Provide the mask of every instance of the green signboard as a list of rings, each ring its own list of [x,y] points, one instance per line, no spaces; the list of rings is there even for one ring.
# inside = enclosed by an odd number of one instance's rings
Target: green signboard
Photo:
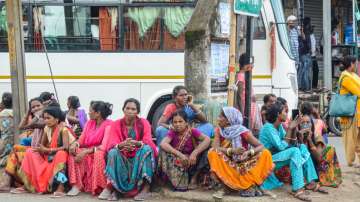
[[[250,16],[258,17],[260,13],[262,5],[262,0],[234,0],[234,11],[237,15],[238,14]]]

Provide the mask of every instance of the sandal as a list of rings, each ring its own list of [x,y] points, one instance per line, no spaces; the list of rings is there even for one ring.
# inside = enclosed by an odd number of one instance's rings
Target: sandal
[[[300,200],[310,202],[312,201],[310,197],[309,198],[304,190],[301,190],[295,193],[295,192],[290,193],[294,196],[294,197]]]
[[[151,197],[151,193],[145,192],[147,193],[143,192],[139,194],[134,197],[134,201],[144,201],[150,198]]]
[[[309,188],[306,186],[305,188],[308,190],[312,190],[314,192],[318,192],[324,194],[329,194],[329,193],[326,189],[322,188],[320,184],[319,183],[315,183],[314,187],[313,188]]]
[[[49,197],[52,198],[61,198],[67,195],[63,192],[54,192],[52,196]]]
[[[11,188],[10,193],[15,194],[20,194],[27,193],[27,190],[23,187],[17,187],[19,188],[12,189]]]
[[[256,190],[252,189],[254,188],[248,188],[250,189],[240,191],[240,196],[243,197],[255,197],[256,195]]]

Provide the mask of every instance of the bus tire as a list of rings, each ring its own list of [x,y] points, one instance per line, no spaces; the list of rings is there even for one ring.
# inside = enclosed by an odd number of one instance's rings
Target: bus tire
[[[157,125],[158,127],[158,122],[164,110],[167,105],[173,102],[172,100],[168,100],[166,101],[161,104],[156,108],[154,113],[151,119],[151,123],[153,131],[154,132],[155,132]],[[155,136],[155,133],[154,134]]]

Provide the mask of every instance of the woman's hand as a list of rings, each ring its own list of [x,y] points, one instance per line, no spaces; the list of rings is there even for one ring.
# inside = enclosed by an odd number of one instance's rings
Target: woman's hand
[[[191,154],[189,158],[189,166],[193,166],[196,165],[197,161],[197,159],[198,153],[195,149]]]
[[[80,163],[87,154],[88,154],[86,150],[83,150],[75,156],[75,161],[76,163]]]
[[[180,159],[182,164],[185,168],[189,167],[189,158],[185,155],[181,153],[181,154],[178,155],[178,156]]]
[[[40,152],[38,153],[43,154],[49,153],[49,152],[48,148],[44,147],[45,146],[40,145],[40,147],[34,147],[32,150],[36,152]]]
[[[242,153],[239,159],[241,162],[247,160],[251,155],[250,156],[250,151],[246,151]]]
[[[78,146],[78,144],[75,143],[71,144],[71,145],[69,149],[70,154],[74,155],[75,157],[76,153],[76,149]]]
[[[294,119],[296,120],[291,121],[289,125],[289,129],[292,130],[293,130],[298,127],[301,121],[301,117],[299,116],[298,116]]]

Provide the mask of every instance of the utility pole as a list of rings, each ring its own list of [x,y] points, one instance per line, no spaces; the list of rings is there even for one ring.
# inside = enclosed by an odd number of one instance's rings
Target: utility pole
[[[27,103],[26,82],[25,78],[26,70],[25,66],[24,47],[23,35],[22,12],[22,7],[21,0],[6,0],[6,5],[8,29],[8,42],[10,63],[11,81],[11,86],[13,102],[14,122],[16,129],[16,134],[19,132],[18,128],[21,118],[25,115]],[[15,142],[17,142],[17,135],[15,135]]]
[[[237,41],[236,43],[237,35],[237,17],[235,13],[233,11],[234,4],[234,0],[230,0],[231,9],[231,13],[230,32],[230,49],[229,68],[229,79],[228,102],[228,106],[234,106],[234,99],[235,93],[232,87],[235,83],[236,71],[235,65],[236,67],[236,51]]]
[[[252,71],[247,71],[245,74],[245,111],[245,117],[247,117],[246,121],[245,123],[248,128],[251,128],[252,123],[251,122],[251,113],[252,91]],[[249,16],[247,16],[247,21],[246,47],[246,53],[250,56],[252,56],[253,34],[253,17]]]
[[[323,50],[324,70],[324,87],[330,90],[332,90],[332,66],[331,45],[331,20],[328,19],[331,19],[331,1],[323,0],[323,35],[324,45]]]

